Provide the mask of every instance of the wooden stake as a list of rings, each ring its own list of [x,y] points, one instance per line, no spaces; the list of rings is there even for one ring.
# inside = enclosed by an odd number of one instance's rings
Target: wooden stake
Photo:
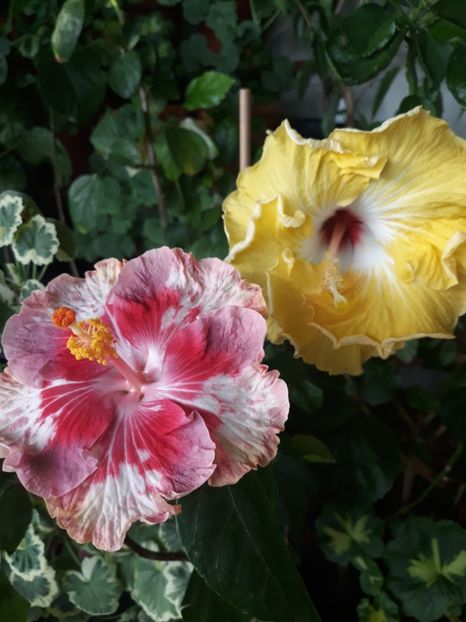
[[[251,157],[251,115],[252,117],[251,93],[250,89],[242,88],[239,92],[239,169],[242,170],[250,165]]]

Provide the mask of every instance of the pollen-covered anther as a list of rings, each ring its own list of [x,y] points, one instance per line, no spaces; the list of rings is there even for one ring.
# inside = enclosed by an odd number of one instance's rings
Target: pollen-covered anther
[[[116,359],[117,355],[115,347],[115,340],[108,326],[98,318],[94,318],[87,321],[76,322],[70,326],[73,332],[66,344],[69,351],[74,355],[77,360],[86,360],[95,361],[102,365],[106,365],[110,359]]]
[[[68,307],[60,307],[55,309],[52,315],[52,322],[56,327],[61,328],[67,328],[74,323],[76,318],[76,314],[74,310]]]
[[[343,278],[338,267],[338,258],[331,253],[327,252],[322,263],[323,275],[323,286],[332,294],[334,305],[337,310],[342,310],[346,308],[348,303],[346,298],[340,293],[339,288],[341,288],[343,284]]]

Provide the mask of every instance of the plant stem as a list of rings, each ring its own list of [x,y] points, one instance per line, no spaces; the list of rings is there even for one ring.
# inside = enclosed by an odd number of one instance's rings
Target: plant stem
[[[147,156],[150,167],[150,173],[155,195],[157,200],[158,209],[161,222],[163,227],[167,227],[168,220],[164,197],[163,194],[160,181],[160,175],[155,156],[153,145],[153,136],[150,117],[149,103],[146,91],[141,86],[140,93],[140,97],[142,109],[144,114],[146,133]]]
[[[162,561],[187,561],[187,558],[184,552],[168,552],[152,551],[145,548],[140,545],[127,535],[125,539],[125,544],[131,549],[135,552],[142,557],[153,560]]]
[[[66,224],[66,222],[62,199],[60,191],[61,181],[58,168],[58,161],[56,143],[56,136],[54,118],[53,110],[50,108],[50,126],[52,133],[52,163],[54,182],[54,190],[55,200],[60,223]],[[73,259],[69,263],[73,276],[79,276],[79,272]]]
[[[440,473],[434,478],[426,489],[415,499],[410,503],[402,507],[396,512],[388,517],[387,520],[392,520],[406,514],[428,497],[442,480],[450,471],[461,455],[463,451],[463,444],[459,443],[455,450]]]

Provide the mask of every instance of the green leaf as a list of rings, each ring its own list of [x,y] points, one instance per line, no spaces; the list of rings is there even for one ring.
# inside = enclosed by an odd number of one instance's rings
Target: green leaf
[[[23,134],[17,148],[23,160],[35,166],[46,160],[53,164],[56,152],[57,167],[61,178],[61,185],[68,184],[71,176],[72,168],[70,158],[61,141],[55,137],[55,147],[54,144],[54,135],[49,129],[42,127],[34,127]]]
[[[371,504],[385,495],[390,489],[401,468],[401,452],[397,441],[390,429],[379,420],[371,416],[357,415],[335,431],[328,443],[331,450],[336,459],[336,464],[327,472],[328,484],[332,498],[353,504]]]
[[[234,79],[223,73],[215,71],[209,71],[192,80],[187,87],[185,101],[185,106],[188,110],[192,110],[210,108],[219,104],[224,98],[234,83]]]
[[[142,73],[142,67],[139,57],[136,52],[131,51],[123,53],[111,67],[108,77],[108,82],[113,91],[123,98],[129,99],[136,91],[140,84]]]
[[[357,53],[363,57],[368,57],[385,46],[395,34],[396,28],[394,15],[390,12],[390,7],[384,7],[370,2],[359,7],[343,19],[342,28],[351,46]]]
[[[18,195],[7,191],[1,194],[0,195],[0,247],[6,246],[12,243],[14,235],[22,222],[21,214],[24,208],[24,204],[22,198]]]
[[[335,71],[341,80],[349,85],[362,84],[378,74],[389,64],[394,57],[403,39],[403,33],[399,32],[382,48],[369,57],[362,57],[354,51],[345,34],[341,32],[337,32],[329,38],[327,46],[327,53]]]
[[[354,558],[376,558],[381,556],[383,549],[382,535],[383,531],[383,522],[375,517],[371,511],[354,509],[349,510],[343,509],[330,505],[324,509],[323,513],[316,523],[316,527],[319,538],[321,548],[328,559],[342,565],[346,565]]]
[[[377,596],[380,592],[384,582],[384,577],[380,568],[377,563],[370,559],[364,558],[360,556],[356,556],[351,559],[352,565],[359,570],[360,574],[359,578],[361,587],[364,593],[373,596]]]
[[[215,159],[218,155],[219,151],[217,147],[211,138],[193,119],[188,117],[181,122],[180,127],[190,130],[198,134],[203,140],[207,148],[208,155],[208,159],[211,160]]]
[[[77,244],[75,239],[75,235],[72,229],[63,223],[54,219],[47,219],[55,225],[59,242],[59,248],[56,255],[56,260],[64,262],[68,262],[74,259],[77,253]]]
[[[234,608],[209,588],[199,575],[194,571],[191,576],[183,603],[183,622],[219,622],[219,620],[227,622],[249,622],[250,618]]]
[[[32,518],[32,511],[31,502],[28,494],[20,485],[14,485],[0,491],[0,505],[2,509],[0,512],[0,550],[3,550],[10,554],[14,552],[23,538]],[[10,520],[13,515],[15,520]]]
[[[91,615],[104,615],[113,614],[117,609],[122,591],[122,587],[117,579],[115,566],[98,556],[86,557],[81,564],[81,572],[69,571],[64,575],[63,586],[71,602],[81,610]]]
[[[58,593],[58,588],[55,578],[55,571],[48,563],[45,556],[45,546],[35,530],[32,522],[26,532],[25,536],[13,554],[3,553],[2,558],[1,568],[8,578],[13,587],[33,606],[49,607]]]
[[[6,58],[3,54],[0,54],[0,86],[2,85],[6,82],[8,75],[8,64]]]
[[[323,399],[323,392],[321,388],[307,378],[304,378],[292,383],[289,388],[290,394],[290,400],[292,404],[295,404],[305,412],[307,413],[314,412],[321,407]]]
[[[364,370],[365,372],[362,378],[362,396],[365,401],[374,406],[390,402],[394,397],[396,393],[398,385],[398,379],[396,375],[396,369],[393,363],[377,360],[373,360],[365,364]]]
[[[20,226],[15,235],[12,245],[12,249],[16,260],[23,264],[27,264],[31,262],[37,265],[47,265],[52,262],[53,258],[59,247],[59,243],[56,230],[54,224],[46,221],[42,215],[37,215],[32,217],[29,221]]]
[[[59,13],[51,39],[52,47],[56,60],[61,63],[69,60],[76,46],[84,23],[85,13],[85,7],[84,0],[66,0]]]
[[[394,540],[389,543],[385,557],[389,567],[389,586],[394,595],[401,601],[405,615],[413,617],[420,622],[434,622],[447,613],[451,608],[462,605],[466,598],[466,531],[451,521],[442,521],[436,522],[426,518],[412,518],[394,526]]]
[[[446,78],[448,87],[455,98],[462,106],[466,106],[466,75],[464,69],[466,62],[466,45],[458,45],[453,51],[450,57],[448,65]]]
[[[461,0],[439,0],[433,4],[432,9],[437,15],[463,28],[466,28],[466,4]]]
[[[0,572],[0,620],[7,622],[27,622],[28,616],[29,604],[11,585],[5,576],[4,573]]]
[[[90,175],[84,175],[76,179],[71,186],[69,190],[69,203],[70,215],[77,230],[82,233],[86,233],[96,228],[99,209],[105,200],[102,179],[95,174]]]
[[[209,0],[184,0],[182,4],[183,12],[183,16],[185,20],[191,24],[195,25],[201,23],[207,17],[209,10],[210,3]]]
[[[335,463],[335,459],[328,447],[319,439],[314,436],[305,434],[298,434],[293,436],[290,442],[290,452],[294,455],[299,456],[308,462],[315,463]]]
[[[442,45],[435,40],[428,30],[423,30],[418,33],[417,39],[419,51],[419,57],[423,68],[431,82],[434,88],[438,88],[443,80],[445,79],[450,55],[452,49],[450,45]]]
[[[319,617],[300,578],[289,550],[283,538],[271,505],[257,474],[250,473],[233,486],[214,488],[205,485],[182,500],[182,514],[177,518],[178,530],[183,546],[196,570],[211,589],[239,610],[252,616],[277,622],[304,622],[319,621]],[[235,575],[235,581],[230,580]]]
[[[202,138],[195,132],[184,128],[173,126],[168,126],[165,133],[167,143],[172,157],[176,165],[181,172],[187,175],[195,175],[201,171],[205,164],[208,156],[208,152],[206,144]]]

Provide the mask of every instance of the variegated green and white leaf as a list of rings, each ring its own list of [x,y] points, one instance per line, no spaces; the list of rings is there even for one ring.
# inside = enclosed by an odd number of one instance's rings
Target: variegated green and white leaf
[[[37,265],[46,265],[51,262],[59,247],[59,242],[56,229],[53,223],[48,222],[40,215],[35,215],[18,229],[13,240],[12,247],[15,257],[20,263],[25,264],[33,263]]]
[[[81,572],[69,571],[64,575],[63,586],[71,602],[81,610],[91,615],[105,615],[114,613],[117,609],[122,591],[122,587],[117,578],[115,565],[98,556],[84,558],[81,565]]]
[[[0,300],[10,306],[13,304],[15,298],[15,294],[13,290],[7,285],[4,272],[0,269]]]
[[[132,598],[139,605],[150,620],[157,622],[173,622],[181,618],[181,606],[187,586],[191,572],[191,565],[186,562],[160,562],[126,555],[120,562],[122,571]]]
[[[21,302],[30,295],[33,291],[45,289],[42,283],[36,279],[29,279],[24,282],[21,288],[20,293],[20,302]],[[1,287],[0,289],[0,297],[1,295]]]
[[[20,195],[8,192],[0,194],[0,247],[8,245],[12,243],[14,235],[22,221],[21,214],[24,208],[24,204]]]
[[[175,518],[172,519],[160,524],[158,530],[158,538],[163,545],[167,551],[176,552],[183,550],[176,526]]]
[[[2,569],[15,589],[33,606],[49,607],[58,593],[58,588],[55,578],[55,570],[48,564],[45,554],[45,548],[44,544],[36,532],[31,522],[23,539],[14,553],[10,555],[4,552],[2,556]]]
[[[41,611],[44,618],[51,617],[59,622],[87,622],[89,619],[89,615],[78,609],[71,603],[67,595],[62,592],[54,601],[51,606],[47,610],[42,609]]]

